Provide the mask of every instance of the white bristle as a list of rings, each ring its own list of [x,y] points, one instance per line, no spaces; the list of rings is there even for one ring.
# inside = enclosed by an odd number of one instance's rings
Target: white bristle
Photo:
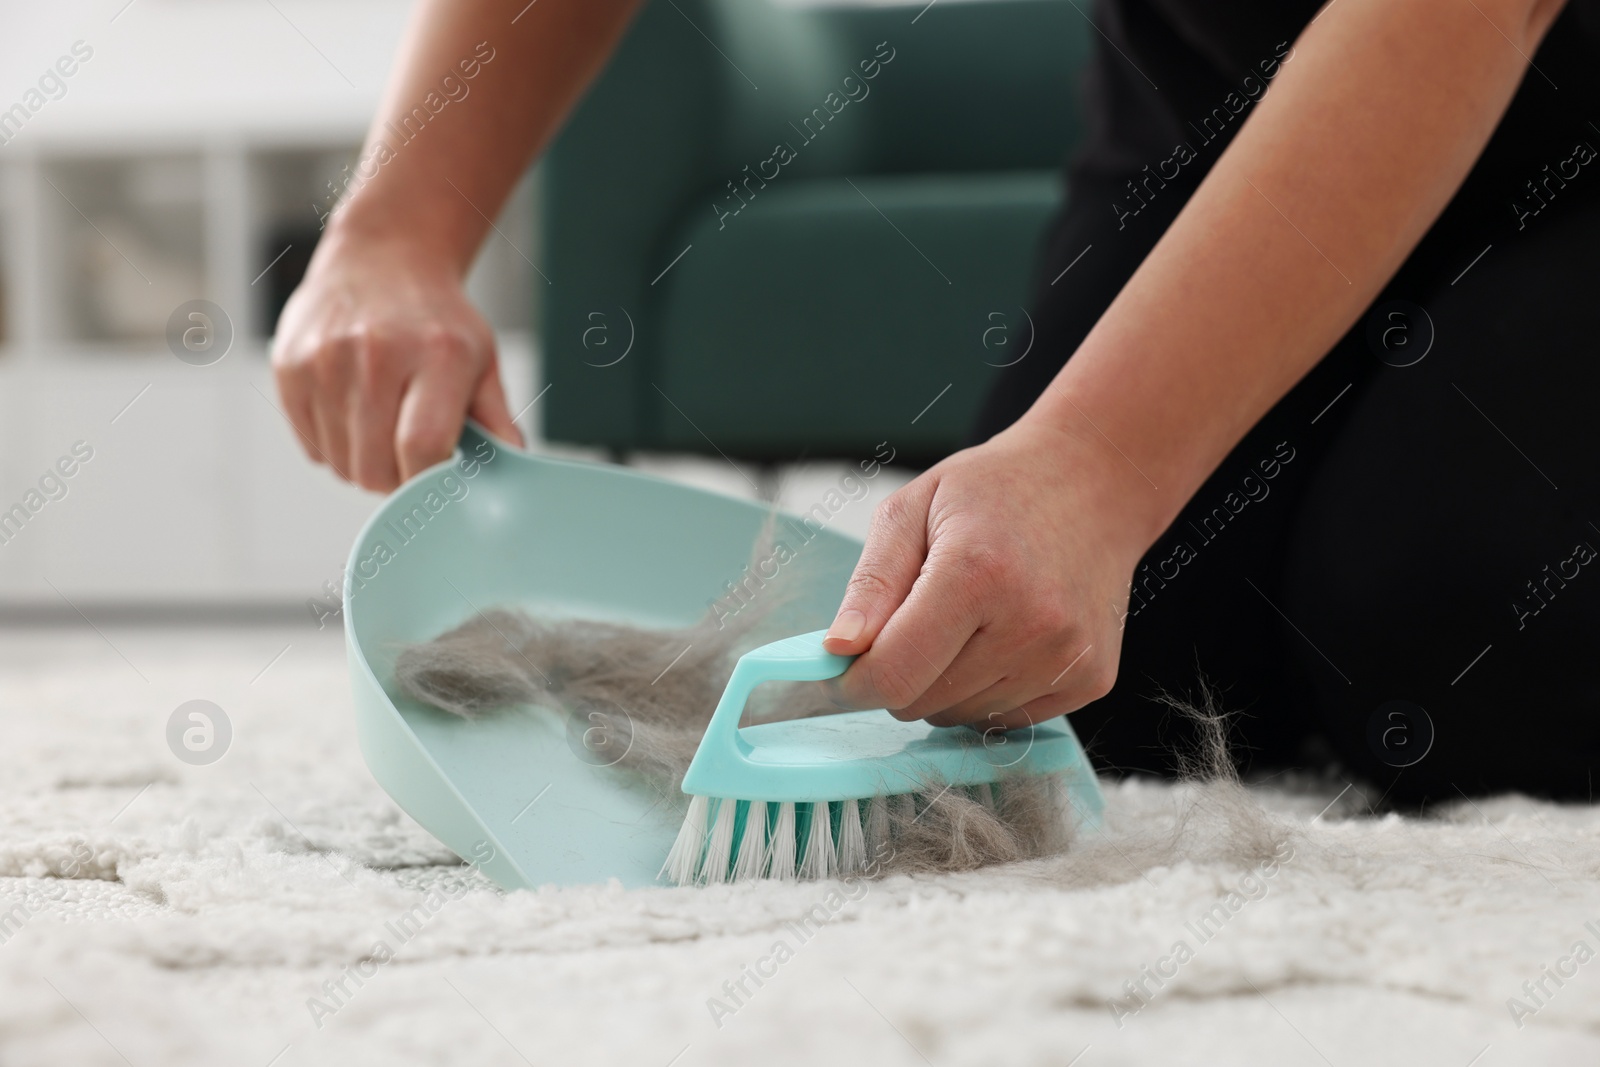
[[[867,855],[858,801],[852,798],[842,804],[838,849],[838,872],[842,875],[856,874],[865,867]]]
[[[889,823],[888,802],[886,797],[880,795],[872,798],[869,803],[866,823],[865,844],[871,863],[882,863],[887,858],[889,847]]]
[[[977,801],[986,809],[993,811],[997,810],[996,798],[989,783],[981,783],[975,787]]]
[[[769,876],[775,879],[793,881],[796,877],[796,808],[793,802],[779,803],[777,819],[772,833],[771,854]]]
[[[763,878],[769,855],[766,833],[766,801],[754,801],[749,803],[744,831],[741,837],[732,878],[736,881]]]
[[[832,833],[829,806],[826,802],[816,802],[811,805],[812,815],[805,853],[801,862],[800,878],[804,880],[829,878],[836,872],[838,862]]]
[[[715,819],[707,844],[705,856],[699,879],[708,884],[719,884],[727,881],[730,861],[732,857],[733,840],[737,801],[730,799],[720,799],[718,803]]]
[[[685,819],[660,873],[674,884],[685,885],[693,883],[699,868],[707,832],[707,821],[709,806],[707,798],[702,796],[692,796]]]

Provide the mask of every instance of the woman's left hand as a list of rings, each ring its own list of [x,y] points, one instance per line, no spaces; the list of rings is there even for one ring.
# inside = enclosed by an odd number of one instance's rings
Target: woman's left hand
[[[886,708],[901,720],[926,719],[936,725],[970,724],[983,729],[1011,729],[1075,710],[1107,694],[1115,681],[1131,576],[1158,531],[1150,531],[1151,487],[1107,442],[1024,419],[992,439],[944,460],[881,503],[825,646],[831,652],[860,656],[843,675],[825,684],[833,701],[850,708]]]

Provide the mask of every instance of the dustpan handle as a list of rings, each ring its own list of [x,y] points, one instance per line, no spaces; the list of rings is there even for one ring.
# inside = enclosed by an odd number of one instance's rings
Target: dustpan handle
[[[856,657],[827,653],[822,644],[827,630],[819,630],[779,640],[757,648],[740,657],[705,732],[700,745],[684,779],[683,788],[686,793],[699,794],[696,784],[713,782],[724,768],[744,764],[751,747],[739,734],[739,722],[750,694],[758,685],[773,681],[820,681],[843,674]]]

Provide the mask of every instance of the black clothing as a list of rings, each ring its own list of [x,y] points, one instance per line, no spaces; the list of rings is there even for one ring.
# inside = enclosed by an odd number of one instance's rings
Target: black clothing
[[[1501,789],[1588,799],[1600,754],[1600,482],[1600,157],[1598,3],[1573,0],[1551,30],[1498,130],[1455,199],[1361,321],[1237,446],[1136,570],[1118,683],[1108,697],[1074,714],[1072,723],[1102,766],[1167,773],[1185,727],[1148,698],[1157,686],[1192,694],[1199,672],[1222,687],[1245,761],[1259,770],[1331,759],[1412,804]],[[1045,387],[1176,215],[1270,80],[1293,57],[1289,47],[1317,6],[1304,0],[1273,4],[1215,0],[1104,0],[1093,16],[1104,35],[1089,73],[1090,138],[1068,170],[1068,202],[1043,244],[1033,302],[1037,336],[1032,356],[1002,373],[975,433],[980,441],[1015,420]]]

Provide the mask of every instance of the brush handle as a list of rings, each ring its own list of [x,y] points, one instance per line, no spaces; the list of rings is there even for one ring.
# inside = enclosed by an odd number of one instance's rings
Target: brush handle
[[[828,653],[821,645],[827,631],[819,630],[779,640],[757,648],[740,657],[702,738],[701,744],[684,782],[685,792],[696,792],[690,786],[697,780],[714,779],[726,768],[743,763],[753,747],[740,736],[739,723],[749,696],[758,685],[773,681],[817,681],[839,676],[856,658]]]
[[[744,681],[746,694],[757,685],[770,681],[787,680],[795,681],[823,680],[841,675],[854,660],[854,656],[842,656],[827,652],[822,646],[827,630],[819,630],[782,639],[757,648],[740,657],[725,693],[733,693],[736,681]],[[728,702],[725,698],[718,708],[719,715]],[[742,710],[743,699],[736,710]]]
[[[1012,776],[1060,775],[1069,799],[1083,819],[1093,824],[1104,804],[1094,772],[1070,725],[1063,717],[1008,734],[1002,746],[966,727],[935,727],[924,721],[901,721],[879,709],[738,727],[752,689],[764,682],[786,680],[822,680],[843,674],[854,658],[825,652],[821,630],[759,647],[739,659],[681,784],[683,792],[692,796],[770,802],[816,803],[915,793],[942,781],[948,788],[992,784]]]

